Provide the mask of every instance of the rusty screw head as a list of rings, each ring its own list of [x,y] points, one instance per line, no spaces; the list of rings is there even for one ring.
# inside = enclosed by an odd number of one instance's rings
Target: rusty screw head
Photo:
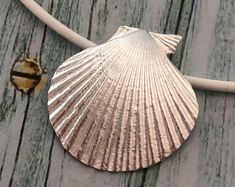
[[[15,61],[11,70],[11,78],[10,76],[11,81],[16,88],[17,89],[23,91],[24,93],[28,93],[28,91],[33,90],[34,90],[36,94],[45,86],[46,80],[46,76],[44,73],[44,71],[41,66],[38,60],[37,59],[27,58],[25,57],[20,59],[20,58]]]

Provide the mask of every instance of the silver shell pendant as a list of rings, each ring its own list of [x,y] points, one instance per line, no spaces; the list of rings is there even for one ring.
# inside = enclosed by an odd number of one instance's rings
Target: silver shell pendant
[[[182,75],[168,59],[167,54],[175,52],[176,46],[181,39],[181,36],[173,35],[168,35],[153,33],[130,27],[122,26],[109,41],[99,46],[87,49],[75,55],[64,62],[57,70],[52,78],[51,85],[48,95],[48,105],[50,121],[64,148],[70,152],[73,156],[82,162],[93,167],[101,170],[116,171],[126,171],[135,170],[148,167],[162,160],[167,157],[180,147],[188,137],[194,126],[198,113],[198,104],[192,87]]]

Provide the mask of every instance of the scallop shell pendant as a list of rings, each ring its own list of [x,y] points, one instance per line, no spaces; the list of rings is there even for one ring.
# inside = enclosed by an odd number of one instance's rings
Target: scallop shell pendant
[[[175,52],[175,48],[182,37],[175,35],[168,35],[153,33],[130,27],[122,26],[109,41],[101,45],[87,49],[75,55],[64,62],[57,70],[52,78],[51,85],[48,95],[49,118],[52,125],[64,148],[70,152],[73,156],[82,162],[93,167],[101,170],[116,171],[126,171],[135,170],[148,167],[162,160],[167,157],[180,147],[188,137],[194,126],[198,113],[198,104],[192,87],[182,75],[168,59],[167,54]]]

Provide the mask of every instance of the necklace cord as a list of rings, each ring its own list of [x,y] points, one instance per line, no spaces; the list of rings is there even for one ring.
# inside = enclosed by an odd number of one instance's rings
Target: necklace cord
[[[68,40],[74,44],[84,49],[96,46],[96,44],[81,36],[67,27],[52,16],[40,6],[33,0],[20,0],[30,11],[44,23],[49,27]],[[214,80],[195,77],[189,76],[184,75],[184,76],[190,83],[194,88],[213,91],[224,92],[228,92],[235,93],[235,82],[227,81]]]

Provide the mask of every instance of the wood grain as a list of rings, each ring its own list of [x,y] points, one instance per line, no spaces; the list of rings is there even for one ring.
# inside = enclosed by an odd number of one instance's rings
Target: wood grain
[[[46,27],[22,6],[19,1],[11,0],[1,0],[0,13],[1,13],[0,24],[0,114],[0,186],[103,186],[170,186],[235,186],[235,168],[234,164],[235,150],[234,143],[235,131],[235,107],[234,94],[228,94],[200,91],[196,91],[200,107],[200,114],[193,134],[182,148],[169,158],[153,167],[135,172],[117,174],[97,171],[80,163],[63,150],[58,140],[54,136],[48,120],[47,105],[47,92],[50,81],[48,81],[46,88],[36,97],[31,94],[25,95],[15,90],[9,80],[9,72],[14,61],[21,53],[29,51],[31,55],[39,54],[43,67],[47,68],[49,80],[55,70],[65,59],[80,50]],[[120,1],[108,0],[37,0],[40,4],[54,16],[67,25],[84,36],[91,38],[94,42],[101,43],[108,39],[120,25],[128,25],[142,28],[156,32],[179,33],[185,37],[177,53],[171,57],[176,64],[185,74],[218,79],[235,81],[235,16],[235,5],[233,0],[219,1],[200,0],[196,1],[190,0],[168,1],[158,0],[124,0]]]

